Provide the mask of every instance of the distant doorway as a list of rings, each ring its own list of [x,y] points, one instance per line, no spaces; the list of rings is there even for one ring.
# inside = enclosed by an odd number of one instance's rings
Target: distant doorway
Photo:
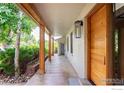
[[[59,55],[64,55],[65,54],[65,50],[64,45],[65,44],[61,43],[59,45]]]

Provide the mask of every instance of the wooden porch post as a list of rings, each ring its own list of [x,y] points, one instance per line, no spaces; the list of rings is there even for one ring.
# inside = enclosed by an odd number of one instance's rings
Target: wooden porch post
[[[49,32],[49,61],[51,61],[51,34]]]
[[[45,72],[45,58],[44,47],[45,39],[44,41],[45,28],[44,26],[40,26],[40,45],[39,58],[39,62],[40,62],[39,66],[40,74],[44,74]]]
[[[52,38],[52,56],[54,56],[54,38]]]

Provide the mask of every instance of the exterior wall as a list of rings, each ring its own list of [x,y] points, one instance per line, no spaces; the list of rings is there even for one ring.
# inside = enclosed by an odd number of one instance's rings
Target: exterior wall
[[[83,21],[83,25],[82,29],[81,38],[75,38],[74,33],[74,23],[73,25],[70,29],[66,35],[66,39],[67,39],[68,36],[69,38],[69,51],[67,51],[67,40],[66,40],[65,47],[66,55],[69,60],[75,69],[78,74],[80,78],[88,78],[86,77],[87,75],[87,62],[86,58],[87,60],[86,47],[86,41],[85,43],[86,39],[86,22],[85,17],[91,10],[95,5],[96,4],[86,4],[81,12],[81,13],[78,18],[73,21],[80,19],[78,20],[82,20]],[[70,53],[70,33],[73,32],[73,54]]]

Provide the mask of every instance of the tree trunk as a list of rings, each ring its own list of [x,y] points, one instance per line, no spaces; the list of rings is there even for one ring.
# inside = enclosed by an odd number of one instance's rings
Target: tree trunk
[[[14,60],[15,70],[15,75],[17,78],[20,74],[19,60],[19,53],[20,43],[21,29],[21,24],[22,12],[20,10],[19,15],[19,20],[17,25],[18,25],[17,33],[16,37],[15,48],[15,56]]]

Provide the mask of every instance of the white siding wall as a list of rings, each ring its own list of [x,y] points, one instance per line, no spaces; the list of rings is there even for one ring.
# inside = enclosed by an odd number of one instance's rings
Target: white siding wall
[[[87,74],[86,66],[87,68],[86,59],[86,52],[85,54],[86,49],[85,42],[84,43],[85,39],[86,35],[85,37],[86,32],[85,34],[86,29],[86,25],[85,24],[86,24],[84,18],[94,6],[96,4],[86,4],[78,18],[76,20],[78,19],[83,21],[83,24],[84,22],[82,29],[81,38],[75,38],[74,33],[74,25],[72,26],[68,32],[67,36],[66,34],[66,40],[68,36],[69,38],[69,50],[67,53],[67,39],[66,42],[65,49],[67,58],[68,58],[71,63],[75,69],[78,74],[80,78],[86,78]],[[73,54],[70,53],[70,33],[73,32]]]

